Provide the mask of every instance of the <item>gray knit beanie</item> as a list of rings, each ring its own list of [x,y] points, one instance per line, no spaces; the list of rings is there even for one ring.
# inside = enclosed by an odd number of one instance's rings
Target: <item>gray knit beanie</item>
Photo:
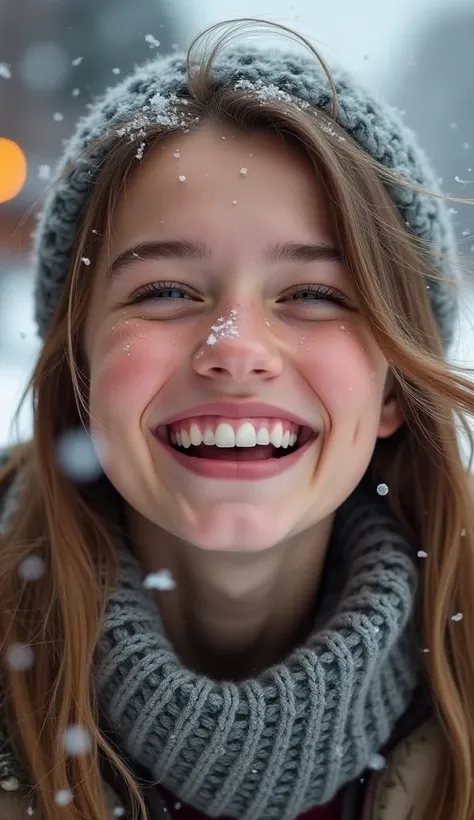
[[[158,122],[188,129],[189,124],[173,113],[173,104],[187,93],[185,55],[176,54],[149,61],[88,107],[88,112],[80,121],[57,168],[59,179],[47,196],[34,242],[33,260],[36,274],[35,315],[40,337],[44,339],[64,285],[82,214],[103,159],[116,142],[125,138],[137,139],[137,149],[146,123]],[[344,72],[333,68],[332,73],[337,90],[338,124],[359,143],[363,150],[389,169],[431,191],[439,191],[434,175],[412,132],[408,130],[395,110],[379,102],[359,86]],[[300,104],[313,106],[329,115],[331,111],[332,95],[328,81],[315,56],[246,45],[234,46],[220,56],[214,66],[214,77],[218,83],[251,91],[260,96],[270,95],[295,99]],[[434,266],[446,277],[458,282],[459,271],[455,261],[455,244],[452,226],[444,200],[395,186],[389,192],[409,230],[425,242]],[[456,316],[456,291],[447,283],[430,280],[428,290],[446,351],[452,340]]]

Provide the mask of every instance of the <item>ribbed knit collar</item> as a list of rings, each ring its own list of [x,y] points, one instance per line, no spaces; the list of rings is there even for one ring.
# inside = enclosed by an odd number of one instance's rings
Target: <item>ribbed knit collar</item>
[[[418,577],[414,550],[374,486],[364,480],[337,511],[313,628],[304,643],[294,649],[283,662],[241,682],[215,681],[183,666],[167,636],[152,592],[143,586],[144,575],[124,536],[115,537],[121,575],[110,596],[97,664],[96,683],[101,707],[128,755],[180,799],[211,816],[225,816],[241,820],[291,820],[314,806],[327,802],[340,788],[362,774],[372,757],[388,739],[395,723],[408,707],[421,673],[414,623]]]

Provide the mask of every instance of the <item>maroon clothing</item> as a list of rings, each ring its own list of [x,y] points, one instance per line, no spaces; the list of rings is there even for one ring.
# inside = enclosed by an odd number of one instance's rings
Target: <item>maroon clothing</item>
[[[169,810],[170,815],[173,820],[211,820],[208,816],[198,810],[183,803],[176,798],[167,790],[160,786],[160,792]],[[341,796],[337,794],[334,799],[325,805],[316,807],[298,816],[295,820],[341,820]],[[229,820],[229,818],[222,818],[222,820]]]

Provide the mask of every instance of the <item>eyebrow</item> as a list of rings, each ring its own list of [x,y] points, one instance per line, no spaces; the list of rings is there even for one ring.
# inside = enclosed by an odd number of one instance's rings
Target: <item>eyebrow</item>
[[[177,239],[155,241],[140,243],[125,250],[114,260],[107,273],[107,278],[111,280],[128,267],[138,261],[172,259],[182,259],[203,260],[212,258],[212,250],[207,244],[200,241],[193,241]],[[342,257],[340,252],[337,248],[325,243],[312,243],[287,242],[273,244],[267,247],[264,252],[264,259],[269,262],[284,261],[305,263],[324,262],[342,262]]]

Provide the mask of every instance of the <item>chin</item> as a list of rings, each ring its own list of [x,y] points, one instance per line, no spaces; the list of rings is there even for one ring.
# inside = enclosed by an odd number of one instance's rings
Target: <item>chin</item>
[[[242,552],[247,553],[263,551],[271,548],[289,536],[290,526],[284,526],[283,522],[274,522],[274,512],[271,516],[267,509],[249,510],[247,505],[224,504],[220,503],[214,510],[198,513],[194,519],[192,525],[183,526],[183,520],[180,521],[179,529],[181,538],[203,550],[229,552]],[[230,509],[237,506],[240,510]]]

